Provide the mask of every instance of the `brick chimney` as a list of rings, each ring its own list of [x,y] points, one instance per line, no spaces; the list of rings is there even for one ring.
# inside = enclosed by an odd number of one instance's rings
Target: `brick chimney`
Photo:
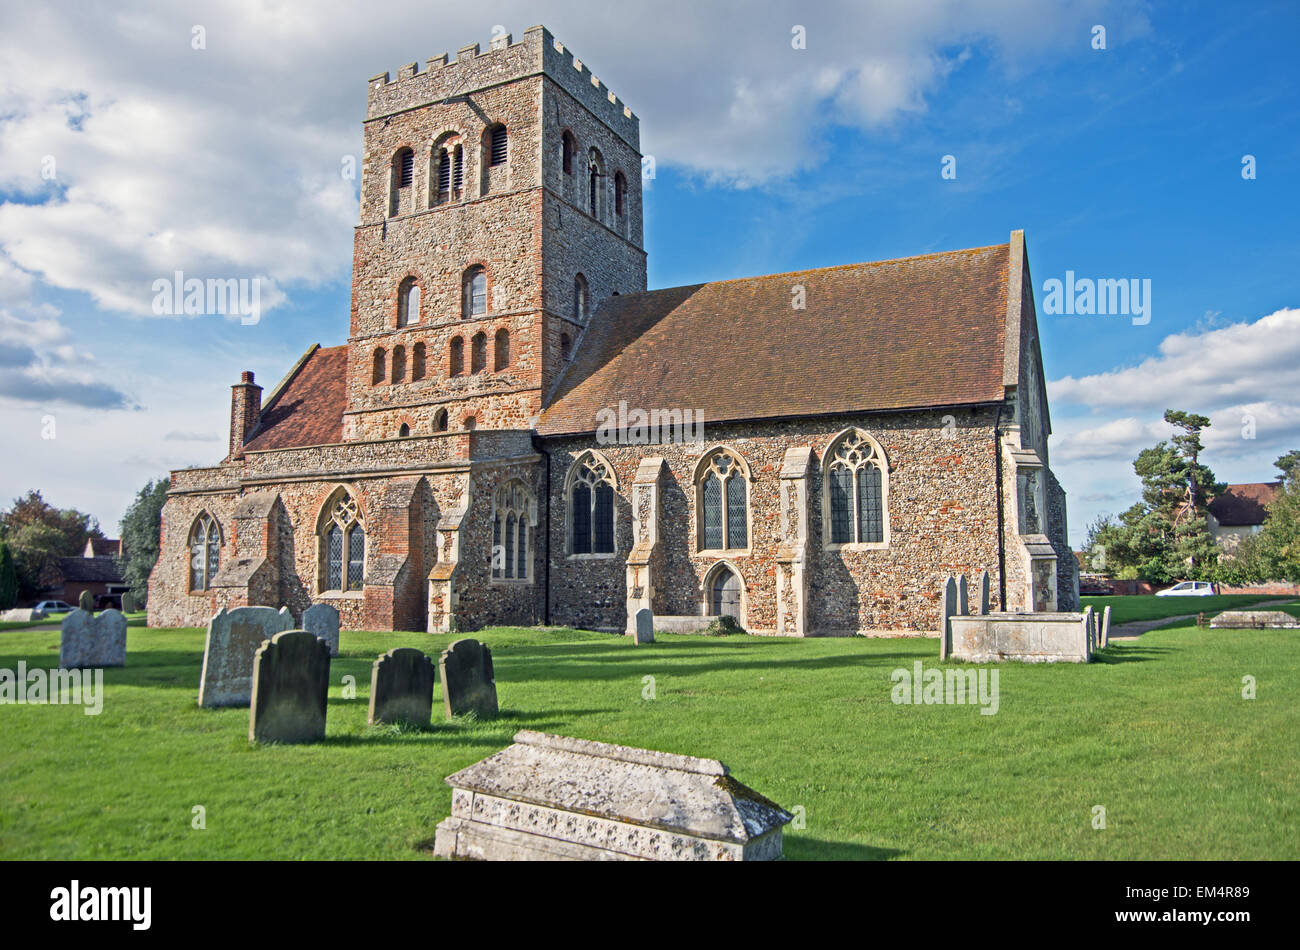
[[[262,387],[255,384],[253,371],[243,371],[240,383],[232,386],[231,420],[230,427],[230,459],[243,458],[243,446],[257,423],[261,408]]]

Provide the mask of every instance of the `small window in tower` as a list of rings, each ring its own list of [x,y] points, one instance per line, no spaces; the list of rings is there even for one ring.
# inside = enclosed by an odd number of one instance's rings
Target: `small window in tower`
[[[451,340],[449,351],[449,376],[460,376],[464,371],[464,359],[463,350],[464,346],[462,338],[458,336]]]
[[[434,414],[433,427],[434,431],[439,432],[447,431],[448,425],[448,414],[446,409],[440,409]]]
[[[452,171],[451,156],[446,148],[439,151],[438,162],[438,201],[449,201],[452,184]]]
[[[463,149],[461,145],[457,144],[454,148],[452,162],[452,187],[457,197],[461,194],[463,182]]]
[[[399,437],[405,438],[410,436],[410,432],[411,432],[409,424],[403,423],[399,429]]]
[[[464,316],[468,317],[486,313],[487,288],[485,270],[480,266],[475,266],[466,272],[464,287]]]
[[[615,174],[615,212],[618,217],[622,217],[625,213],[626,193],[626,180],[621,172]]]
[[[410,148],[401,150],[400,157],[399,187],[408,187],[412,184],[414,168],[414,153]]]
[[[386,370],[386,352],[384,348],[380,347],[375,350],[373,356],[372,384],[377,385],[384,382]]]
[[[498,372],[508,368],[510,361],[510,335],[507,329],[502,328],[496,332],[494,342],[494,371]]]
[[[506,164],[508,156],[508,139],[507,130],[504,125],[497,125],[492,129],[490,141],[490,166],[500,166]]]
[[[576,141],[572,133],[566,130],[562,137],[562,169],[565,175],[573,175],[573,161],[576,148]]]
[[[399,345],[394,348],[392,358],[392,368],[391,381],[395,384],[404,382],[406,374],[406,351],[404,346]]]
[[[413,277],[407,277],[399,284],[397,326],[401,328],[420,321],[420,288]]]
[[[426,372],[426,350],[424,342],[418,342],[413,346],[412,353],[412,380],[416,381],[424,379]]]
[[[584,276],[580,273],[575,276],[573,302],[573,319],[578,322],[585,322],[588,306],[588,294],[587,283]]]

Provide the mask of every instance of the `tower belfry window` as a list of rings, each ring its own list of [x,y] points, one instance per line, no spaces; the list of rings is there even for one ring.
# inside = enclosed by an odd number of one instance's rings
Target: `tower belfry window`
[[[414,153],[409,149],[405,149],[402,154],[400,159],[399,180],[399,187],[407,187],[411,185],[413,180],[414,164]]]
[[[506,164],[508,156],[508,138],[506,126],[498,125],[492,131],[490,145],[490,165],[497,166]]]

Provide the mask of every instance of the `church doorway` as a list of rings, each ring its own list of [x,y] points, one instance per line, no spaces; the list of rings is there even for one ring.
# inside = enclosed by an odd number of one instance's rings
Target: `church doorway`
[[[740,579],[737,574],[729,568],[722,567],[715,574],[712,584],[710,598],[710,615],[729,616],[740,621],[741,597]]]

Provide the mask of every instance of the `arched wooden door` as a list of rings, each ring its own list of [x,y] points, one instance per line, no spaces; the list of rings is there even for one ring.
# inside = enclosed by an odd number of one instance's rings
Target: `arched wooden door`
[[[724,567],[719,570],[715,576],[712,584],[710,600],[710,614],[720,616],[729,616],[739,621],[740,617],[740,578],[731,570]]]

